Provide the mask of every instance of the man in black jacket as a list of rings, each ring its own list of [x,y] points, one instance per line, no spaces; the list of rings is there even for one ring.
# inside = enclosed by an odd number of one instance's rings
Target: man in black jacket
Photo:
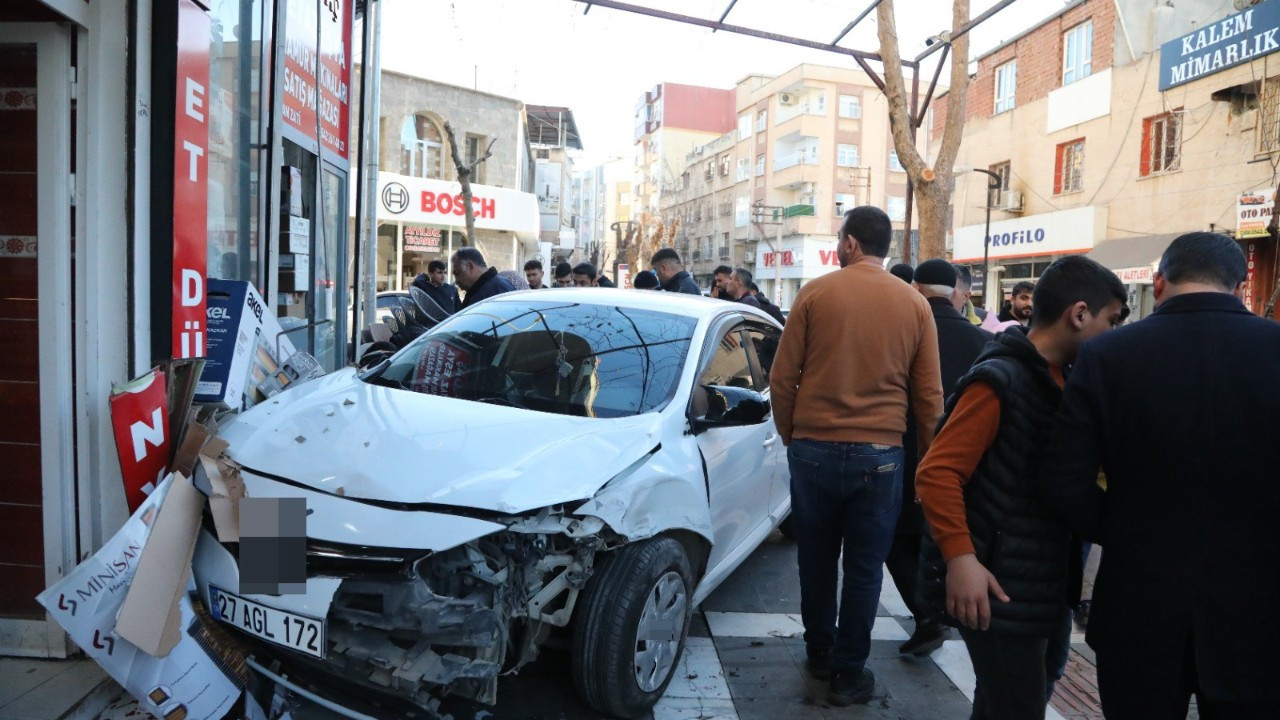
[[[475,247],[464,247],[455,252],[451,260],[452,272],[459,287],[467,292],[461,308],[467,308],[485,299],[502,293],[514,291],[514,287],[506,279],[499,276],[496,268],[489,267],[482,255]]]
[[[679,255],[675,249],[670,247],[661,249],[654,253],[650,260],[650,266],[656,274],[664,291],[698,295],[702,294],[696,283],[685,269]]]
[[[1084,536],[1105,546],[1094,588],[1087,640],[1096,653],[1101,701],[1107,718],[1185,718],[1190,694],[1196,693],[1200,717],[1238,720],[1273,717],[1280,660],[1267,629],[1280,604],[1276,551],[1280,546],[1280,447],[1276,431],[1280,408],[1280,324],[1253,316],[1238,299],[1246,277],[1246,258],[1235,241],[1221,234],[1198,232],[1177,237],[1165,252],[1153,281],[1158,306],[1152,316],[1084,345],[1072,370],[1045,462],[1044,494]],[[1099,465],[1106,472],[1105,492],[1096,483]]]
[[[431,260],[428,265],[428,272],[420,274],[413,280],[412,285],[422,290],[444,310],[451,315],[461,308],[462,304],[456,287],[445,282],[447,269],[445,263],[440,260]]]
[[[915,474],[918,463],[917,437],[913,423],[909,423],[904,439],[903,499],[895,535],[886,564],[895,585],[914,618],[915,628],[912,636],[899,647],[899,653],[925,657],[937,650],[949,635],[940,615],[925,611],[915,597],[922,534],[924,530],[923,514],[915,499]],[[914,271],[912,284],[928,301],[938,333],[943,398],[951,395],[959,379],[968,371],[983,348],[993,335],[972,325],[955,310],[952,298],[959,277],[956,269],[946,260],[933,259],[922,262]]]
[[[1127,292],[1115,274],[1084,256],[1068,256],[1052,263],[1035,288],[1031,329],[1010,328],[988,343],[970,371],[957,382],[939,431],[916,473],[916,490],[929,525],[930,539],[924,543],[918,593],[928,611],[945,611],[958,623],[977,677],[973,717],[1009,720],[1043,720],[1048,696],[1047,641],[1069,629],[1068,603],[1078,599],[1078,588],[1071,588],[1070,541],[1067,525],[1040,496],[1043,453],[1062,394],[1063,369],[1073,363],[1082,343],[1117,326],[1126,315]],[[934,561],[941,555],[945,571]]]

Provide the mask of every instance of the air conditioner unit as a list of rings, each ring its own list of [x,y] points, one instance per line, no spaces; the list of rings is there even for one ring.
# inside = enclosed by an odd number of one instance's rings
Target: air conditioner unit
[[[1001,201],[999,209],[1006,212],[1019,213],[1023,211],[1023,196],[1021,192],[1009,190],[1002,193]]]
[[[793,94],[787,93],[779,93],[779,103],[782,105],[792,105],[796,103],[796,98]]]

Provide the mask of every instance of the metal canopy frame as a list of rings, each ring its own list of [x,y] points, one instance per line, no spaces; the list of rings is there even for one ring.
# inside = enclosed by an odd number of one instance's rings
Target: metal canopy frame
[[[878,53],[842,47],[838,44],[860,23],[881,4],[882,0],[874,0],[841,31],[832,42],[826,43],[725,23],[739,0],[730,0],[717,21],[614,0],[573,0],[585,5],[584,15],[596,6],[707,28],[713,32],[722,31],[844,55],[852,58],[882,92],[886,90],[883,79],[868,62],[885,62]],[[953,33],[948,31],[942,33],[912,60],[901,60],[901,65],[912,69],[911,92],[908,111],[909,127],[913,141],[932,100],[943,67],[953,42],[1015,1],[1001,0],[978,16],[973,18]],[[938,49],[942,51],[922,103],[919,94],[921,63]],[[907,203],[904,224],[904,256],[910,258],[913,181],[908,177]]]

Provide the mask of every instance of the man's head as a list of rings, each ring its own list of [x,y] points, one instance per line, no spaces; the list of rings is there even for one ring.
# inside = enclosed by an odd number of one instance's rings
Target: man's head
[[[556,265],[554,272],[555,278],[555,283],[557,287],[573,287],[574,283],[573,270],[571,265],[567,262],[561,262]]]
[[[1129,310],[1126,306],[1128,294],[1124,286],[1114,273],[1092,260],[1081,256],[1067,256],[1055,261],[1042,275],[1034,290],[1032,332],[1060,333],[1065,342],[1068,361],[1073,360],[1076,351],[1083,342],[1118,325],[1127,317]]]
[[[451,258],[451,270],[457,284],[462,290],[469,290],[474,284],[488,269],[487,263],[480,251],[472,247],[463,247],[456,251]]]
[[[526,281],[531,289],[540,289],[543,287],[542,283],[544,272],[542,264],[539,260],[534,259],[526,262],[523,269]]]
[[[847,212],[838,237],[837,255],[842,268],[867,257],[881,259],[887,256],[892,236],[892,226],[886,212],[872,206],[858,206]]]
[[[713,273],[715,286],[727,292],[727,286],[734,269],[726,265],[721,265],[716,268]]]
[[[442,285],[446,282],[448,268],[443,260],[431,260],[428,265],[428,280],[437,287]]]
[[[953,307],[958,311],[962,311],[965,306],[971,298],[972,276],[970,269],[966,266],[956,265],[954,268],[956,272],[956,284],[951,298]]]
[[[1028,281],[1020,281],[1014,285],[1010,293],[1011,313],[1014,318],[1025,325],[1032,318],[1036,285]]]
[[[732,272],[726,285],[726,289],[731,297],[738,299],[749,293],[753,277],[751,273],[743,268],[735,268]]]
[[[650,259],[650,266],[660,282],[664,284],[669,281],[680,272],[684,270],[679,254],[674,248],[666,247],[655,252]]]
[[[923,262],[915,269],[913,285],[925,298],[944,298],[950,301],[956,284],[956,272],[951,263],[941,259],[931,259]]]
[[[906,263],[897,263],[889,269],[889,273],[909,284],[913,283],[914,275],[914,271],[910,265]]]
[[[595,266],[587,262],[583,262],[573,267],[573,284],[577,287],[592,287],[597,285],[597,272]]]
[[[658,289],[660,285],[659,279],[656,273],[651,270],[644,270],[637,273],[632,280],[632,286],[636,289]]]
[[[759,297],[760,293],[759,285],[753,281],[749,283],[748,288],[752,295]]]
[[[1219,292],[1241,296],[1247,270],[1244,253],[1235,241],[1221,233],[1195,232],[1182,235],[1174,240],[1162,256],[1153,280],[1153,289],[1157,303],[1178,294],[1192,292]]]

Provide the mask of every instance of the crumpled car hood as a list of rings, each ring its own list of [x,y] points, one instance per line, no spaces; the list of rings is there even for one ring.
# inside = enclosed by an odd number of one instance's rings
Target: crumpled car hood
[[[601,486],[658,445],[661,416],[656,413],[616,419],[578,418],[410,392],[365,383],[350,368],[293,388],[243,413],[220,430],[220,436],[230,443],[229,456],[248,469],[276,476],[344,497],[404,503],[429,503],[514,513],[592,497]]]

